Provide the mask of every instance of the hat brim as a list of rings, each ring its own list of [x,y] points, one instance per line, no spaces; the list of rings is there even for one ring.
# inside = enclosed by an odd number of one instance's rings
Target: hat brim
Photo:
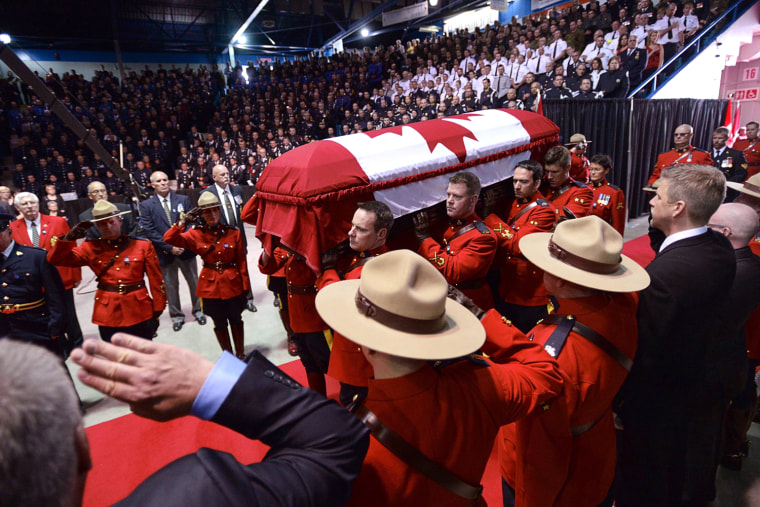
[[[574,146],[580,143],[590,144],[594,141],[586,140],[585,141],[581,141],[565,143],[564,147],[565,146]]]
[[[202,210],[211,209],[219,207],[221,207],[221,203],[209,203],[211,204],[207,204],[199,206],[197,207]]]
[[[646,270],[632,259],[621,254],[622,260],[617,270],[609,274],[598,274],[575,267],[560,260],[550,254],[548,246],[553,233],[540,233],[536,232],[525,236],[520,240],[519,247],[522,253],[529,261],[548,273],[581,286],[609,292],[633,292],[642,290],[650,284],[650,278]]]
[[[406,358],[426,360],[441,360],[461,357],[476,351],[485,343],[485,331],[479,320],[468,310],[451,299],[446,298],[446,324],[443,330],[434,334],[418,334],[399,331],[383,324],[367,316],[356,307],[355,296],[360,286],[361,280],[346,280],[331,284],[318,292],[316,299],[316,308],[322,318],[332,329],[358,344],[383,353]]]
[[[126,214],[131,213],[131,210],[124,210],[126,211],[121,211],[111,214],[109,214],[105,216],[90,219],[89,221],[94,223],[97,222],[109,219],[110,218],[120,216]]]
[[[748,189],[741,183],[727,181],[726,183],[727,187],[745,194],[756,198],[760,198],[760,192],[756,192]]]

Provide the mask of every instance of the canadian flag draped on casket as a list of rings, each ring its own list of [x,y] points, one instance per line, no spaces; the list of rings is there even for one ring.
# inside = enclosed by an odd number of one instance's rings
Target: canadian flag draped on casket
[[[304,256],[309,266],[316,272],[320,272],[320,254],[346,238],[357,203],[369,200],[379,200],[389,205],[396,218],[431,206],[444,200],[448,179],[453,173],[465,170],[477,174],[483,187],[511,178],[517,162],[540,155],[558,142],[559,128],[544,116],[525,111],[491,109],[314,142],[290,151],[274,160],[264,171],[257,185],[258,212],[256,234],[266,250],[271,252],[273,237],[279,237],[282,245]]]

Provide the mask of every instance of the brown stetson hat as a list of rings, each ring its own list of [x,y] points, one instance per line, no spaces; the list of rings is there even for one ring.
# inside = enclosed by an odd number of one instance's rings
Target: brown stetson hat
[[[726,182],[727,187],[735,190],[750,196],[760,199],[760,172],[747,179],[744,183],[730,182]]]
[[[409,250],[396,250],[375,257],[364,265],[360,279],[342,281],[329,285],[318,292],[316,299],[317,310],[326,323],[335,330],[361,346],[399,357],[427,360],[440,360],[460,357],[478,350],[485,341],[485,332],[479,320],[463,306],[447,297],[448,285],[444,277],[424,258]]]
[[[622,254],[623,238],[613,227],[600,218],[594,215],[561,222],[552,233],[534,233],[524,236],[519,243],[520,250],[528,260],[543,270],[557,277],[582,286],[609,292],[630,292],[642,290],[650,284],[650,278],[646,270],[630,258]]]
[[[216,195],[209,191],[202,193],[198,200],[198,207],[201,209],[208,209],[222,206],[221,205],[220,202]]]
[[[105,220],[112,217],[131,213],[131,210],[121,211],[116,207],[116,205],[104,199],[102,199],[95,203],[92,214],[93,218],[89,221],[94,222]]]
[[[584,143],[588,144],[592,142],[593,141],[587,140],[586,141],[585,135],[578,133],[571,135],[569,142],[564,145],[567,146],[575,146],[575,145],[580,143]]]

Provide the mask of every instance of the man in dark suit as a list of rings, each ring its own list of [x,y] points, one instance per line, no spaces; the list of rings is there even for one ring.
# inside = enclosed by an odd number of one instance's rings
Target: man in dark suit
[[[642,82],[642,74],[646,66],[648,57],[646,49],[638,48],[638,38],[634,35],[629,35],[627,48],[618,54],[621,61],[621,68],[627,71],[630,84],[629,91],[633,91]]]
[[[241,506],[344,505],[349,498],[352,482],[359,472],[369,444],[368,433],[360,421],[338,404],[304,388],[255,351],[247,364],[225,353],[216,365],[188,350],[117,333],[112,344],[90,339],[71,356],[83,368],[78,375],[83,382],[129,404],[135,413],[161,421],[190,414],[209,419],[272,447],[263,462],[243,465],[228,453],[205,448],[176,460],[149,477],[131,495],[117,504],[123,506]],[[1,467],[4,479],[0,484],[0,502],[4,505],[81,505],[87,472],[92,466],[87,440],[73,387],[64,379],[66,374],[50,353],[4,339],[0,343],[0,384],[13,386],[0,392],[0,427],[4,434],[37,434],[37,439],[20,439],[21,449],[15,441],[0,441]],[[229,383],[223,392],[211,389],[211,379],[217,375],[228,376]],[[64,479],[60,470],[71,472]]]
[[[199,324],[204,326],[206,319],[201,310],[200,300],[196,294],[198,275],[196,256],[192,251],[170,245],[163,240],[164,233],[179,220],[181,215],[192,208],[188,197],[170,191],[168,177],[165,172],[157,171],[150,176],[151,185],[155,191],[154,195],[140,204],[140,223],[144,236],[152,242],[157,253],[167,292],[169,311],[173,324],[173,330],[178,331],[182,328],[185,318],[180,302],[178,273],[180,269],[189,287],[192,304],[192,312]]]
[[[243,195],[242,191],[238,185],[230,185],[229,171],[225,166],[221,165],[213,166],[212,177],[214,184],[206,188],[203,192],[211,192],[218,198],[221,205],[221,221],[226,225],[239,228],[241,233],[242,238],[247,252],[247,241],[243,223],[240,219],[240,214],[243,204]],[[253,295],[250,290],[247,296],[247,309],[252,312],[256,312],[257,310],[253,302]]]
[[[727,203],[722,205],[710,220],[708,227],[726,236],[734,249],[737,264],[736,275],[730,294],[724,339],[716,342],[721,348],[711,354],[721,353],[721,368],[717,369],[716,381],[723,386],[726,397],[724,401],[728,409],[724,423],[722,455],[719,460],[723,467],[737,471],[741,470],[743,458],[747,456],[749,445],[747,432],[754,414],[756,393],[755,376],[757,361],[748,361],[748,348],[745,335],[745,325],[752,314],[760,305],[760,259],[748,245],[758,232],[759,222],[757,213],[748,205],[736,203]]]
[[[35,344],[51,351],[62,360],[65,352],[64,335],[67,324],[65,313],[65,290],[59,271],[46,260],[46,253],[45,249],[21,245],[12,238],[11,222],[16,220],[15,216],[2,213],[0,217],[0,284],[3,288],[0,292],[0,339],[6,337]]]
[[[724,127],[718,127],[713,131],[712,138],[712,142],[713,148],[711,154],[714,166],[724,173],[727,181],[739,183],[743,183],[747,177],[748,173],[748,166],[742,151],[730,148],[726,146],[729,134],[728,128]],[[736,191],[729,188],[727,192],[726,202],[730,202],[734,200],[738,194]]]
[[[137,231],[137,224],[129,206],[119,203],[114,203],[120,212],[125,211],[130,211],[130,213],[126,213],[122,215],[122,233],[132,237]],[[87,186],[87,196],[93,201],[93,205],[103,199],[107,199],[108,195],[105,185],[99,181],[94,181]],[[93,208],[90,208],[79,214],[79,222],[92,220],[93,216]],[[87,232],[86,239],[96,239],[102,236],[97,227],[90,227]]]
[[[622,507],[647,505],[656,506],[706,505],[714,493],[713,471],[716,440],[723,415],[720,398],[709,379],[710,370],[716,366],[716,358],[709,355],[726,324],[723,318],[727,311],[728,296],[735,276],[736,262],[733,250],[723,235],[707,228],[706,224],[725,197],[725,176],[712,166],[680,164],[662,170],[662,182],[650,203],[653,229],[664,235],[664,241],[653,241],[658,254],[647,268],[651,281],[650,286],[641,292],[637,318],[639,343],[633,367],[619,396],[617,411],[623,423],[622,444],[620,452],[621,489],[616,496],[616,503]]]

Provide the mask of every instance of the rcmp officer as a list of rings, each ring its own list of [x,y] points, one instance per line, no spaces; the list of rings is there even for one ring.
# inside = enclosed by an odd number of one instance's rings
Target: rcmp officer
[[[583,183],[576,181],[570,177],[569,172],[571,165],[571,153],[563,146],[554,146],[547,151],[544,158],[544,163],[546,190],[544,194],[548,200],[554,207],[559,221],[569,218],[579,218],[590,214],[593,198],[593,191]],[[568,215],[568,210],[573,216]]]
[[[360,203],[352,218],[349,234],[349,250],[341,252],[336,247],[322,255],[322,274],[316,283],[319,289],[341,280],[360,279],[363,266],[373,258],[389,250],[385,244],[393,223],[393,216],[389,207],[378,200]],[[356,344],[338,333],[334,333],[328,372],[330,376],[341,382],[340,401],[345,407],[356,399],[357,394],[361,402],[366,396],[368,381],[372,375],[372,369]]]
[[[728,128],[724,127],[718,127],[713,131],[712,138],[712,142],[713,148],[711,154],[713,161],[713,165],[724,173],[726,180],[739,183],[743,183],[748,175],[748,165],[746,160],[742,151],[735,149],[726,146],[729,134]],[[737,195],[735,191],[727,189],[726,203],[732,201]]]
[[[486,277],[496,253],[497,241],[493,231],[481,221],[475,213],[475,209],[481,187],[479,177],[467,172],[455,173],[450,179],[447,190],[446,211],[451,223],[444,232],[441,243],[430,237],[429,223],[427,214],[424,210],[417,213],[414,217],[415,234],[420,244],[417,251],[434,265],[444,276],[449,283],[457,287],[482,308],[489,309],[493,307],[493,298]]]
[[[548,293],[543,285],[543,271],[527,261],[520,251],[519,242],[522,237],[535,232],[548,232],[554,229],[556,216],[553,206],[545,200],[539,190],[544,170],[538,162],[529,160],[519,162],[515,168],[512,180],[515,196],[514,200],[506,213],[492,213],[487,215],[484,221],[495,233],[499,244],[494,265],[499,268],[499,296],[501,300],[497,305],[497,309],[522,331],[527,332],[542,318],[547,314]],[[490,201],[493,192],[486,192],[486,207],[492,207]]]
[[[589,171],[589,161],[585,154],[588,146],[592,141],[586,139],[583,134],[578,133],[571,135],[570,142],[566,144],[571,155],[571,160],[570,177],[575,180],[580,182],[587,183],[589,178],[588,169]]]
[[[210,192],[203,192],[198,200],[198,207],[192,210],[186,215],[181,215],[178,221],[163,234],[163,241],[172,246],[186,249],[199,255],[204,265],[197,283],[196,294],[202,301],[202,312],[210,316],[214,322],[214,330],[221,349],[232,352],[228,327],[231,331],[237,357],[241,359],[245,358],[244,347],[244,327],[241,315],[245,307],[245,295],[250,289],[245,249],[240,229],[221,222],[221,204],[217,196]],[[204,225],[196,225],[185,231],[186,224],[197,220],[202,216],[204,221]]]
[[[646,271],[633,260],[622,254],[623,238],[598,217],[589,216],[559,223],[554,233],[537,233],[526,236],[519,242],[523,254],[545,272],[544,281],[548,290],[557,300],[555,311],[531,330],[532,341],[542,345],[547,353],[556,359],[566,379],[564,394],[547,408],[503,428],[500,456],[505,481],[517,491],[518,505],[549,505],[561,507],[597,506],[605,499],[614,478],[616,458],[612,403],[632,366],[637,346],[636,292],[648,287],[650,279]],[[542,474],[531,474],[530,470],[542,470]]]
[[[684,124],[677,127],[674,132],[674,149],[660,154],[657,159],[654,169],[646,185],[650,188],[660,177],[661,171],[665,168],[670,166],[688,164],[714,165],[709,153],[698,149],[691,145],[691,141],[693,136],[693,129],[691,125]]]
[[[0,212],[0,337],[6,337],[35,344],[44,347],[63,360],[65,348],[63,335],[66,327],[64,286],[59,273],[46,259],[45,249],[21,245],[13,239],[10,224],[17,217]]]
[[[760,140],[758,137],[758,129],[760,125],[758,122],[753,121],[746,124],[747,140],[740,140],[735,142],[733,148],[742,151],[747,162],[748,166],[748,176],[752,176],[760,172]]]
[[[626,217],[625,197],[623,192],[619,187],[608,182],[607,177],[611,170],[612,166],[612,160],[608,155],[602,154],[598,154],[591,158],[590,166],[591,186],[593,190],[593,201],[591,214],[598,216],[614,227],[617,232],[623,236],[625,231]]]
[[[156,252],[149,240],[129,237],[121,231],[123,214],[130,211],[121,211],[113,204],[103,199],[98,201],[93,208],[93,220],[78,223],[69,233],[59,237],[48,254],[48,261],[57,266],[88,266],[94,271],[98,283],[93,312],[93,322],[99,326],[101,338],[107,342],[115,332],[126,332],[148,339],[153,337],[158,324],[158,318],[165,308],[167,300],[165,288]],[[76,240],[84,237],[94,224],[99,228],[101,238],[89,239],[77,247]],[[144,278],[147,273],[151,295],[149,295]]]

